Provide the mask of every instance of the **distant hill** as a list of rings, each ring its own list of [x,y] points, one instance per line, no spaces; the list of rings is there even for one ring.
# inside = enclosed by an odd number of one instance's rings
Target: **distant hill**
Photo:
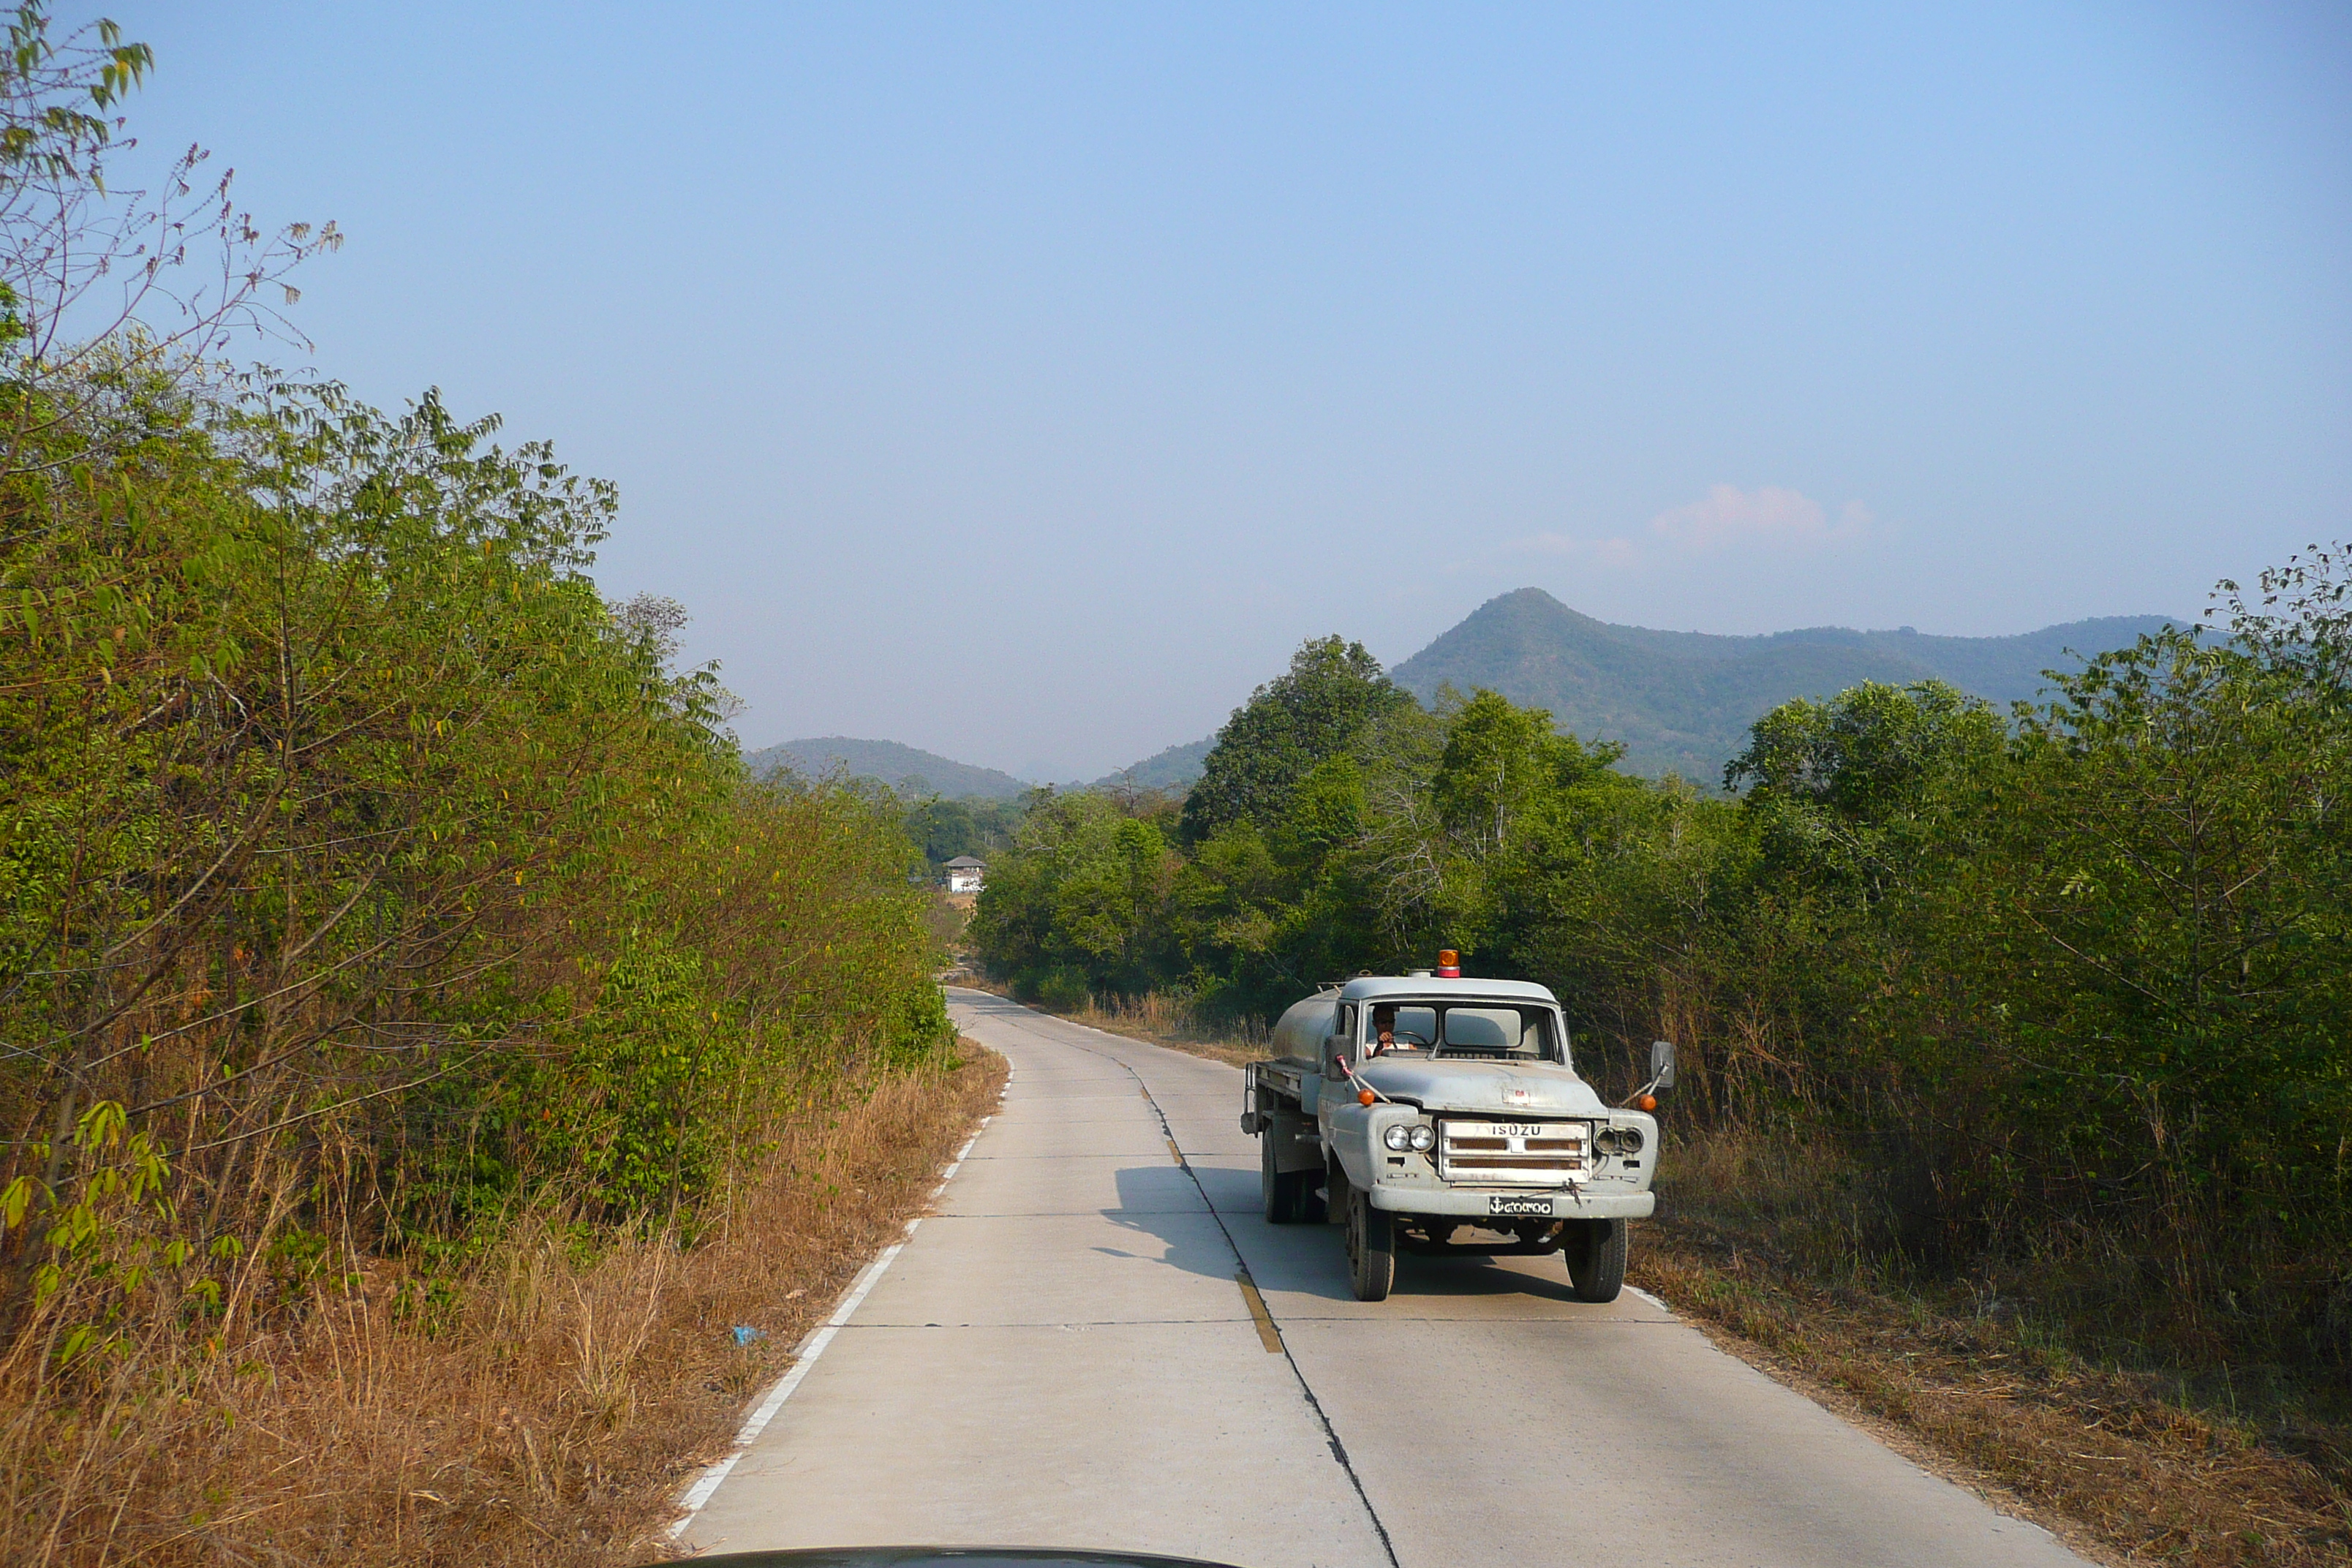
[[[1669,632],[1607,624],[1570,609],[1540,589],[1526,588],[1491,600],[1390,672],[1394,679],[1428,703],[1447,682],[1464,693],[1483,686],[1522,704],[1547,708],[1560,726],[1581,736],[1622,742],[1628,749],[1622,767],[1645,775],[1675,771],[1699,783],[1717,784],[1725,763],[1746,745],[1748,725],[1773,707],[1795,697],[1822,698],[1865,680],[1901,684],[1934,678],[2002,705],[2032,698],[2046,685],[2042,669],[2078,668],[2082,656],[2118,647],[2173,622],[2164,616],[2105,616],[2005,637],[1967,637],[1828,627],[1748,637]]]
[[[1746,745],[1751,722],[1780,703],[1797,697],[1822,698],[1867,679],[1899,684],[1937,678],[1999,704],[2033,698],[2045,685],[2042,669],[2078,668],[2083,656],[2123,647],[2173,622],[2165,616],[2118,616],[2079,621],[2001,638],[1822,627],[1749,637],[1674,632],[1608,624],[1573,611],[1540,589],[1526,588],[1489,601],[1390,672],[1426,704],[1448,682],[1465,694],[1483,686],[1522,704],[1547,708],[1564,731],[1626,744],[1625,770],[1652,776],[1672,771],[1706,785],[1718,784],[1725,763]],[[835,770],[952,797],[1016,798],[1032,787],[1018,778],[895,742],[835,736],[787,742],[749,756],[755,773],[786,764],[813,776]],[[1186,788],[1198,779],[1214,736],[1168,748],[1084,787]]]
[[[785,766],[813,777],[839,770],[851,775],[876,778],[898,790],[915,780],[918,790],[953,799],[971,796],[1003,799],[1017,797],[1031,786],[1005,773],[962,763],[896,742],[835,736],[790,741],[750,754],[745,760],[756,776]]]
[[[1213,736],[1192,742],[1171,746],[1136,763],[1095,781],[1088,788],[1104,789],[1122,786],[1141,789],[1187,788],[1201,776],[1205,758],[1213,742]]]

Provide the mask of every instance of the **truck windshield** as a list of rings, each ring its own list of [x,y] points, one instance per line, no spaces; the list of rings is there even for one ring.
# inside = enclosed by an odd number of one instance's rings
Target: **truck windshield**
[[[1494,1004],[1461,1005],[1408,1003],[1393,1006],[1392,1050],[1424,1051],[1442,1057],[1562,1061],[1550,1011],[1547,1008]],[[1386,1010],[1376,1006],[1370,1013],[1375,1025]],[[1378,1036],[1368,1037],[1377,1048]]]
[[[1442,1009],[1439,1041],[1435,1052],[1439,1055],[1503,1058],[1553,1059],[1557,1055],[1549,1047],[1549,1015],[1547,1010],[1489,1005],[1484,1006],[1454,1006]]]

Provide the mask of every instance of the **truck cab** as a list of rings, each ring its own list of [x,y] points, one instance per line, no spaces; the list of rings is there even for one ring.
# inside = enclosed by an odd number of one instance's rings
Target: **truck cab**
[[[1563,1255],[1574,1293],[1581,1301],[1612,1301],[1622,1288],[1630,1222],[1653,1214],[1658,1124],[1646,1110],[1608,1107],[1576,1071],[1559,1004],[1546,987],[1528,983],[1463,978],[1448,966],[1399,976],[1360,976],[1302,1000],[1286,1011],[1274,1032],[1274,1056],[1248,1067],[1242,1130],[1259,1138],[1265,1218],[1272,1224],[1335,1222],[1346,1225],[1352,1290],[1360,1300],[1384,1300],[1394,1281],[1398,1252],[1495,1251]]]

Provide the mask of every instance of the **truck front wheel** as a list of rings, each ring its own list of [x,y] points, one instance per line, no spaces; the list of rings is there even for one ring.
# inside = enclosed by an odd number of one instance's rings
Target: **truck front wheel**
[[[1580,1301],[1597,1304],[1613,1301],[1622,1289],[1628,1253],[1629,1224],[1623,1219],[1599,1219],[1572,1222],[1563,1247],[1574,1296]]]
[[[1388,1296],[1393,1284],[1396,1263],[1396,1243],[1392,1214],[1372,1206],[1366,1193],[1349,1186],[1348,1197],[1346,1237],[1353,1294],[1360,1301],[1381,1301]]]

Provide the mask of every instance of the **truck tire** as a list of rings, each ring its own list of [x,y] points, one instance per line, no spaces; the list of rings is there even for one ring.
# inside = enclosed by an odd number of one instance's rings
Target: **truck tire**
[[[1574,1298],[1580,1301],[1599,1304],[1615,1300],[1622,1289],[1628,1254],[1629,1224],[1621,1218],[1580,1221],[1582,1236],[1570,1236],[1563,1247]]]
[[[1300,1223],[1315,1171],[1285,1173],[1278,1171],[1274,1139],[1280,1134],[1272,1124],[1260,1134],[1262,1186],[1265,1218],[1270,1226]]]
[[[1396,1241],[1391,1213],[1371,1206],[1367,1194],[1351,1187],[1348,1194],[1346,1235],[1352,1291],[1358,1300],[1375,1302],[1385,1300],[1393,1285],[1396,1264]]]

